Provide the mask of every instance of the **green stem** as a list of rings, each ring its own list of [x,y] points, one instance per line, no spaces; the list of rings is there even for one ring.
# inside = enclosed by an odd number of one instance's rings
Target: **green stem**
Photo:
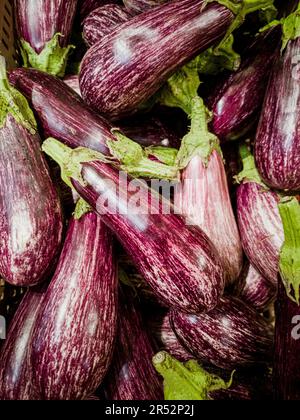
[[[164,378],[164,388],[165,400],[210,400],[209,392],[223,389],[227,389],[232,385],[233,373],[230,380],[228,383],[220,378],[205,371],[195,360],[191,360],[185,363],[181,363],[166,352],[161,352],[153,357],[153,364],[158,373]]]
[[[242,183],[243,181],[254,182],[263,186],[267,189],[267,188],[261,179],[258,171],[255,164],[255,160],[254,157],[251,152],[250,148],[251,147],[244,143],[240,145],[239,151],[240,155],[243,165],[243,169],[235,178],[238,183]]]
[[[300,206],[297,198],[290,197],[282,199],[279,205],[279,209],[284,228],[285,240],[284,244],[281,250],[280,259],[280,273],[288,295],[290,299],[299,305],[300,301]]]

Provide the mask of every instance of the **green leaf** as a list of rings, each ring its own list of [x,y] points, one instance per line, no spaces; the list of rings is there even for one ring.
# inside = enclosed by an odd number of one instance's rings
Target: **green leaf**
[[[32,67],[37,69],[48,73],[55,76],[64,77],[68,58],[70,51],[76,47],[71,45],[64,48],[60,47],[59,39],[62,35],[60,33],[56,33],[52,39],[46,43],[44,49],[38,54],[31,46],[28,42],[23,39],[20,40],[20,46],[21,54],[23,59],[24,67]]]
[[[191,360],[185,363],[181,363],[166,352],[161,352],[153,357],[153,364],[158,373],[164,378],[164,390],[165,400],[210,400],[209,393],[210,392],[222,389],[228,389],[232,384],[234,371],[232,374],[231,378],[227,384],[223,379],[222,379],[205,371],[195,360]]]
[[[285,240],[284,244],[281,250],[280,259],[280,273],[288,295],[290,299],[299,305],[300,301],[300,206],[297,198],[290,197],[282,199],[279,205],[279,209],[284,228]]]
[[[3,127],[9,114],[13,116],[16,121],[33,134],[35,134],[37,130],[37,124],[33,113],[25,97],[17,90],[10,85],[7,76],[6,69],[6,65],[4,57],[0,56],[0,128]]]

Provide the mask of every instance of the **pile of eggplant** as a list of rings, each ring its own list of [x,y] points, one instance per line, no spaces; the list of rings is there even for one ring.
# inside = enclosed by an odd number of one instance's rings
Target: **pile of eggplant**
[[[0,314],[7,323],[6,338],[0,341],[0,400],[300,400],[300,148],[300,2],[267,0],[31,0],[14,0],[14,20],[20,61],[15,69],[7,69],[5,57],[0,57],[0,274],[7,286],[26,290],[11,320]]]

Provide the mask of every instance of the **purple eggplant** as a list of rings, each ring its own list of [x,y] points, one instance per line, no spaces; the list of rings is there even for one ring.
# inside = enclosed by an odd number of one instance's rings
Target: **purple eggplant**
[[[0,71],[1,75],[0,90],[0,100],[3,106],[0,111],[0,182],[1,186],[0,195],[0,275],[11,284],[19,286],[32,286],[42,281],[51,268],[55,258],[59,251],[63,227],[61,207],[57,193],[50,177],[46,162],[40,150],[41,141],[37,131],[36,123],[33,115],[25,98],[8,84],[6,76],[4,60],[1,56]]]
[[[274,377],[274,396],[276,400],[300,400],[300,367],[299,362],[300,340],[300,307],[287,296],[285,287],[280,279],[278,297],[276,305],[276,323],[275,342]]]
[[[237,191],[237,209],[238,223],[240,231],[243,248],[250,262],[257,271],[267,280],[277,287],[277,277],[279,269],[279,262],[280,254],[284,241],[284,230],[278,207],[280,199],[276,193],[267,189],[261,181],[255,167],[254,160],[247,148],[244,148],[244,171],[238,176],[242,182]]]
[[[78,149],[74,151],[54,139],[48,139],[43,146],[44,151],[61,165],[63,179],[77,191],[81,197],[99,213],[104,223],[108,225],[117,236],[124,248],[131,257],[142,276],[161,300],[169,306],[175,307],[187,312],[197,313],[214,308],[223,294],[224,286],[224,274],[222,266],[215,248],[203,231],[199,228],[187,226],[185,219],[175,214],[175,210],[170,202],[149,188],[145,181],[129,179],[125,173],[119,172],[109,164],[101,162],[92,156],[91,151],[84,149]],[[74,174],[70,169],[69,164],[74,160]],[[64,166],[68,162],[68,169]],[[81,166],[78,162],[85,162]],[[83,184],[78,180],[84,180]]]
[[[0,400],[31,400],[37,398],[37,394],[34,386],[32,369],[29,358],[32,340],[33,328],[40,309],[42,305],[43,299],[45,292],[45,288],[33,288],[28,291],[24,297],[12,321],[8,334],[0,353]]]
[[[162,384],[152,365],[152,358],[155,353],[140,313],[138,306],[128,291],[122,291],[119,306],[118,329],[114,356],[108,374],[103,384],[105,396],[108,400],[159,400],[163,398]]]
[[[79,147],[85,147],[99,152],[111,159],[112,157],[116,164],[119,160],[121,169],[134,174],[162,178],[168,178],[173,179],[177,174],[177,167],[165,165],[159,158],[154,159],[135,142],[127,138],[117,129],[113,130],[113,126],[100,116],[91,110],[76,93],[61,80],[46,73],[31,69],[16,69],[10,73],[11,83],[21,91],[29,100],[37,116],[45,137],[49,136],[54,137],[74,148]]]
[[[18,35],[22,57],[26,67],[34,67],[48,72],[55,75],[63,76],[65,71],[68,56],[73,46],[68,45],[77,6],[77,0],[14,0],[16,27]]]
[[[82,61],[80,75],[80,85],[83,96],[87,103],[111,119],[116,119],[135,112],[139,106],[159,89],[171,74],[199,53],[210,47],[224,36],[234,19],[234,14],[227,8],[215,2],[206,6],[205,1],[193,0],[177,0],[153,9],[137,16],[117,28],[110,35],[90,48]]]
[[[63,80],[66,85],[74,91],[80,96],[81,96],[80,88],[79,84],[79,80],[77,75],[66,75]]]
[[[247,263],[244,269],[240,279],[240,292],[238,293],[238,297],[245,302],[252,306],[259,311],[263,311],[269,307],[271,303],[275,301],[277,293],[277,288],[270,281],[265,279],[251,264]]]
[[[213,111],[213,118],[211,122],[211,130],[218,136],[221,141],[235,140],[246,134],[249,130],[257,121],[258,114],[263,102],[268,80],[276,54],[276,44],[279,44],[280,32],[276,30],[261,36],[244,56],[246,56],[240,68],[237,72],[231,74],[215,91],[208,100],[208,107]]]
[[[273,332],[271,327],[259,313],[236,298],[230,297],[223,298],[217,308],[210,312],[198,315],[190,315],[171,310],[170,317],[171,324],[181,344],[186,348],[198,359],[204,362],[209,363],[220,368],[231,369],[241,366],[250,366],[256,364],[264,363],[270,360],[272,352],[272,336]]]
[[[121,1],[117,0],[78,0],[78,5],[80,16],[81,21],[82,21],[92,12],[96,9],[104,5],[109,4],[121,3]]]
[[[87,45],[90,47],[102,39],[106,35],[113,31],[114,27],[118,26],[132,18],[132,15],[123,7],[117,4],[107,4],[95,10],[84,20],[83,25],[83,37]]]
[[[116,268],[113,257],[112,236],[106,227],[95,213],[87,213],[79,220],[72,219],[69,225],[67,236],[57,269],[45,295],[44,302],[34,326],[32,345],[31,360],[34,374],[34,378],[40,398],[44,400],[83,400],[94,392],[103,379],[111,361],[116,330],[117,304],[117,283]]]
[[[169,0],[123,0],[125,6],[132,14],[136,14],[141,13],[148,10],[152,8],[163,4],[167,2]]]
[[[288,41],[286,47],[283,44],[283,52],[278,52],[277,58],[272,71],[256,136],[255,147],[255,157],[257,168],[264,182],[270,187],[287,192],[295,192],[300,191],[300,90],[299,78],[300,46],[300,36],[298,38]],[[295,14],[296,23],[295,24],[299,26],[297,22],[300,6],[298,6],[298,10]]]

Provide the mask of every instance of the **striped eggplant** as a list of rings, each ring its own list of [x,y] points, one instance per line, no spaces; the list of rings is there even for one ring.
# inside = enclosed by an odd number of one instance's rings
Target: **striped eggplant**
[[[139,308],[129,291],[124,290],[119,294],[121,295],[119,307],[118,328],[117,337],[114,355],[108,374],[103,384],[103,387],[106,399],[111,400],[159,400],[163,398],[162,386],[161,382],[152,365],[152,358],[155,352],[142,319]]]
[[[33,382],[33,374],[29,358],[30,354],[32,338],[33,328],[40,309],[42,306],[43,298],[45,294],[45,287],[31,288],[23,298],[21,303],[15,314],[9,329],[8,334],[0,353],[0,400],[30,400],[38,398]]]
[[[240,283],[240,290],[238,294],[238,297],[245,302],[259,311],[263,311],[269,307],[271,303],[275,301],[277,293],[277,288],[270,281],[265,279],[251,264],[247,263],[245,266],[242,274],[239,281]]]
[[[31,359],[35,383],[42,400],[81,400],[91,395],[98,387],[105,375],[111,360],[116,331],[117,303],[117,282],[116,269],[113,257],[112,236],[106,227],[95,213],[87,213],[79,220],[71,219],[69,226],[67,236],[57,269],[45,295],[43,305],[34,326]]]
[[[4,59],[0,56],[0,101],[1,105],[0,114],[0,211],[0,274],[8,283],[18,286],[32,286],[42,281],[52,267],[55,258],[59,251],[63,227],[61,207],[57,193],[50,177],[46,162],[40,150],[40,139],[34,117],[25,98],[16,90],[10,86],[7,80]]]
[[[231,203],[226,173],[218,139],[208,131],[206,111],[202,99],[195,97],[192,101],[192,123],[190,132],[183,140],[181,149],[186,152],[193,143],[193,152],[187,154],[192,156],[188,163],[184,163],[181,178],[181,182],[175,190],[175,204],[185,216],[189,218],[192,224],[198,226],[204,231],[214,244],[220,256],[226,275],[227,285],[231,284],[237,280],[243,267],[243,252],[237,224]]]
[[[252,308],[234,297],[222,298],[217,308],[210,312],[197,315],[191,315],[178,312],[175,310],[170,311],[170,322],[181,344],[186,348],[198,359],[204,362],[209,363],[220,368],[231,369],[241,366],[249,366],[267,362],[270,360],[272,352],[272,329],[265,319]]]
[[[280,279],[278,297],[276,305],[276,319],[275,338],[274,379],[273,385],[274,387],[274,396],[276,400],[300,400],[300,386],[299,388],[300,378],[299,353],[300,349],[300,307],[287,296],[285,287]]]
[[[77,0],[14,0],[16,28],[19,40],[21,53],[25,66],[37,68],[48,72],[55,75],[63,76],[65,71],[68,56],[70,52],[74,47],[68,44],[71,33],[77,5]]]
[[[103,222],[107,224],[117,236],[126,251],[131,257],[142,276],[156,294],[166,305],[175,307],[187,312],[196,313],[214,308],[222,295],[224,288],[224,274],[222,266],[215,248],[203,231],[199,228],[187,226],[186,221],[183,217],[177,215],[170,201],[164,198],[154,191],[150,189],[145,181],[129,179],[126,173],[118,171],[109,164],[101,162],[90,150],[84,149],[71,150],[66,146],[54,139],[48,139],[43,146],[43,150],[61,166],[63,179],[76,190],[87,203],[100,214]]]
[[[160,350],[164,350],[181,362],[187,361],[193,358],[192,354],[187,351],[180,343],[173,330],[171,325],[168,312],[162,313],[153,308],[153,312],[146,315],[147,324],[149,327],[150,332],[153,336],[157,345]]]
[[[121,1],[117,0],[78,0],[78,5],[81,22],[92,12],[96,9],[104,5],[109,4],[121,3]]]
[[[106,35],[114,30],[116,26],[120,25],[125,22],[132,18],[132,15],[123,7],[117,4],[107,4],[97,9],[90,13],[83,23],[83,37],[87,45],[90,47],[102,39]]]
[[[20,68],[10,72],[10,82],[28,98],[37,116],[45,137],[49,136],[54,137],[74,148],[79,147],[84,147],[96,150],[116,162],[120,161],[120,167],[128,172],[148,177],[173,179],[177,174],[177,168],[163,164],[156,154],[155,160],[144,150],[139,145],[122,134],[118,129],[114,129],[110,123],[91,110],[76,93],[61,80],[48,74],[32,69],[24,69]],[[170,150],[172,156],[174,151]]]
[[[219,138],[223,142],[225,141],[238,139],[249,131],[257,121],[258,115],[263,103],[267,83],[276,54],[276,44],[279,44],[280,32],[275,29],[269,33],[260,36],[245,54],[245,57],[240,68],[237,72],[230,74],[228,78],[212,93],[208,100],[208,107],[213,111],[213,117],[210,125],[211,129]]]
[[[257,168],[264,182],[272,188],[289,192],[295,192],[300,191],[300,88],[299,78],[300,48],[299,25],[299,18],[300,4],[298,9],[292,17],[291,22],[293,33],[297,33],[296,38],[283,43],[283,51],[278,53],[277,58],[270,77],[262,113],[256,136],[255,147],[255,157]]]
[[[207,5],[205,1],[200,0],[176,0],[136,16],[128,22],[115,29],[110,35],[90,48],[82,61],[80,75],[80,86],[83,97],[88,104],[111,119],[116,119],[135,112],[139,106],[158,90],[174,71],[179,68],[199,53],[208,48],[222,38],[232,23],[235,16],[232,11],[216,2]]]
[[[169,0],[123,0],[125,6],[132,14],[136,14],[141,13],[148,10],[152,8],[163,4],[167,2]]]
[[[238,177],[241,182],[237,191],[237,209],[238,223],[240,231],[243,248],[252,266],[267,280],[277,287],[277,277],[279,269],[279,264],[280,252],[284,242],[284,230],[278,207],[279,201],[279,197],[275,192],[268,190],[266,186],[262,184],[256,169],[254,160],[247,148],[244,148],[244,155],[243,159],[244,165],[244,170]]]
[[[80,96],[81,96],[80,88],[79,84],[79,80],[77,75],[66,75],[63,80],[66,85],[74,91]]]

